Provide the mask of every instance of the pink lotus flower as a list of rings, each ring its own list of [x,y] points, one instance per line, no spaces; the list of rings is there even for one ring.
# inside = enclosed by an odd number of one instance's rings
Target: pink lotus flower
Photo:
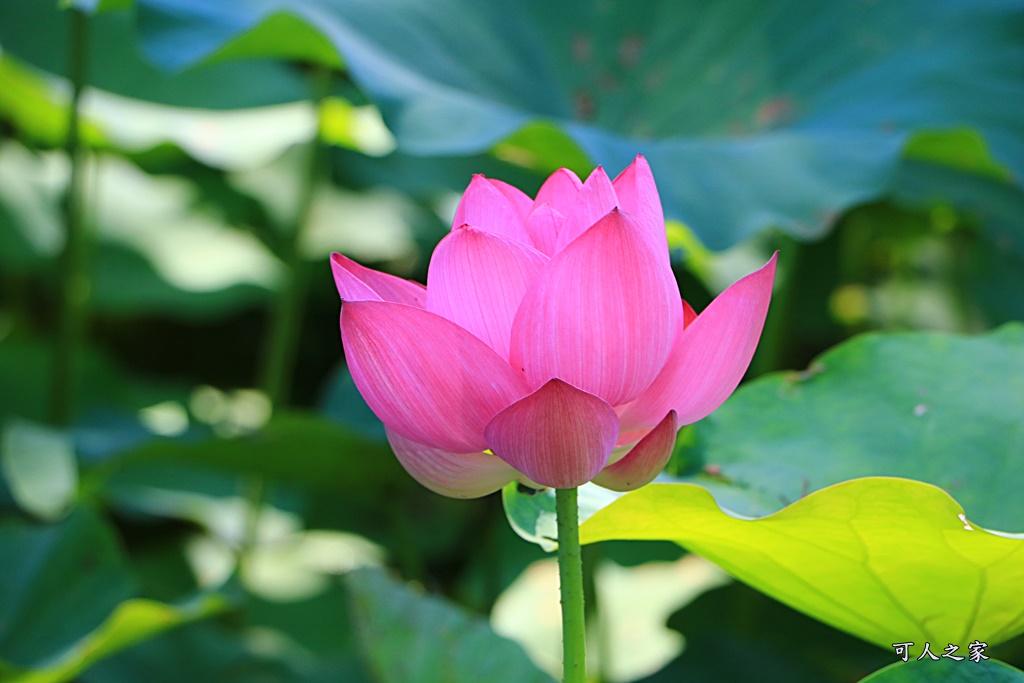
[[[616,490],[631,490],[652,481],[671,455],[677,430],[710,414],[733,392],[749,365],[764,323],[774,277],[775,257],[759,270],[732,285],[697,316],[680,297],[671,269],[660,200],[648,163],[639,156],[613,183],[599,166],[584,183],[565,168],[551,174],[534,199],[500,181],[475,175],[457,208],[453,230],[437,245],[429,265],[427,287],[361,266],[337,253],[331,258],[334,276],[342,300],[341,333],[350,371],[361,394],[386,427],[390,443],[404,468],[423,485],[443,495],[468,498],[486,495],[517,479],[527,484],[569,489],[589,481]]]

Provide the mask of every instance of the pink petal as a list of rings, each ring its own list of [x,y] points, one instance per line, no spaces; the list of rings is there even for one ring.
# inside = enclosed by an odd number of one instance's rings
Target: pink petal
[[[566,217],[557,237],[556,251],[560,251],[564,248],[617,206],[617,199],[615,191],[603,168],[599,166],[591,174],[580,190],[574,204],[566,211],[562,211]],[[662,258],[666,263],[668,258]]]
[[[500,180],[487,178],[488,182],[500,192],[509,202],[516,211],[521,221],[525,221],[533,207],[533,199],[517,188]]]
[[[513,323],[510,364],[523,371],[531,387],[537,387],[552,378],[562,379],[615,405],[630,401],[644,391],[659,373],[667,359],[681,321],[682,310],[677,286],[668,264],[652,250],[633,218],[615,209],[562,252],[555,256],[528,290]]]
[[[423,308],[426,302],[426,288],[421,284],[367,268],[338,253],[332,253],[331,264],[334,277],[342,301],[388,301]]]
[[[616,491],[628,491],[637,489],[651,482],[664,468],[671,456],[674,448],[677,430],[675,411],[670,411],[661,422],[637,443],[626,456],[615,463],[604,468],[593,480],[598,485]]]
[[[394,431],[387,430],[388,439],[398,460],[410,475],[425,487],[439,494],[455,498],[474,498],[481,497],[500,489],[517,477],[518,473],[503,461],[492,454],[481,452],[460,454],[430,447],[405,438]]]
[[[549,256],[554,254],[559,230],[565,219],[561,213],[547,204],[541,204],[530,213],[526,221],[526,229],[537,249],[541,252]]]
[[[454,228],[467,224],[533,246],[525,230],[524,221],[517,210],[501,191],[482,175],[474,175],[457,208],[453,224]]]
[[[632,164],[623,171],[614,181],[613,185],[620,209],[634,215],[651,239],[656,249],[668,259],[668,246],[664,215],[658,191],[650,168],[644,157],[638,155]]]
[[[604,467],[613,448],[618,431],[619,421],[614,409],[601,399],[555,378],[526,397],[502,410],[487,425],[485,431],[487,442],[496,455],[539,485],[557,488],[572,488],[589,481]]]
[[[717,409],[735,389],[749,366],[763,327],[769,304],[776,266],[777,252],[765,266],[735,283],[719,296],[679,335],[663,370],[647,390],[630,405],[621,410],[622,422],[629,429],[652,424],[669,410],[676,410],[679,425],[696,422]]]
[[[345,303],[342,308],[341,331],[347,360],[354,382],[371,409],[390,429],[411,440],[455,453],[485,451],[484,426],[499,411],[530,391],[520,375],[484,343],[454,323],[425,310],[394,303],[364,301]]]
[[[512,322],[525,292],[548,261],[547,257],[521,243],[468,226],[456,229],[440,241],[433,254],[428,271],[427,310],[450,320],[472,333],[487,344],[504,359],[508,359]]]
[[[538,192],[534,204],[534,208],[546,204],[564,215],[573,207],[583,184],[573,172],[562,167],[549,176]]]

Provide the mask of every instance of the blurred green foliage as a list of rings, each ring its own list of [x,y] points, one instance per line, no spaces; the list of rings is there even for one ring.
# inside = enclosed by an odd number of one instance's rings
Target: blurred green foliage
[[[545,553],[512,533],[499,497],[455,502],[424,491],[403,472],[344,368],[327,255],[338,250],[368,265],[419,281],[472,173],[484,173],[533,192],[551,170],[604,164],[613,175],[640,151],[650,160],[665,203],[675,272],[685,296],[698,310],[729,283],[781,248],[779,277],[766,330],[746,386],[709,420],[683,431],[670,471],[735,512],[760,517],[851,476],[902,476],[942,486],[977,524],[1019,534],[1024,360],[1019,325],[998,326],[1024,319],[1024,73],[1020,68],[1024,13],[1016,2],[655,2],[641,10],[626,2],[572,3],[364,0],[5,0],[0,15],[0,681],[320,681],[547,680],[526,632],[543,633],[551,614],[528,607],[542,592]],[[620,591],[635,596],[655,585],[649,573],[696,559],[667,544],[607,542],[588,547],[596,680],[856,681],[897,657],[789,609],[744,586],[681,569],[658,653],[609,639],[610,623],[643,621],[613,596],[601,572],[622,568]],[[65,264],[71,19],[85,15],[88,41],[81,115],[85,270],[70,274]],[[52,424],[54,358],[67,349],[60,321],[67,278],[86,315],[67,383],[71,422]],[[1002,664],[912,662],[876,673],[877,681],[1020,680]],[[504,497],[522,532],[547,537],[546,498],[511,489]],[[1021,637],[991,647],[992,658],[1024,667]],[[940,568],[923,585],[940,595],[960,595]],[[267,368],[278,367],[288,400],[274,402]],[[1010,595],[1003,609],[1019,614],[1024,603]]]

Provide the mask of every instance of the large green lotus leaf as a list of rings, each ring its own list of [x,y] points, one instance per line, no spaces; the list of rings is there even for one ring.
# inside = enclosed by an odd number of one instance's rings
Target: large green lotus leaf
[[[966,663],[966,659],[961,662],[946,661],[936,662],[929,660],[918,662],[897,662],[863,679],[860,683],[1024,683],[1024,672],[1007,664],[993,660]]]
[[[816,492],[770,516],[751,520],[723,512],[706,489],[690,484],[654,484],[625,495],[584,522],[580,529],[582,543],[616,539],[671,540],[712,560],[739,579],[785,603],[835,627],[887,648],[901,642],[957,643],[963,648],[976,639],[994,645],[1024,631],[1024,612],[1020,600],[1020,586],[1024,584],[1024,538],[991,533],[969,521],[958,503],[938,488],[919,482],[894,478],[874,477],[844,482]]]
[[[89,85],[128,97],[179,106],[217,109],[258,106],[298,100],[308,96],[308,89],[299,75],[294,73],[284,64],[266,60],[211,65],[182,74],[171,75],[148,62],[139,53],[134,27],[134,10],[101,12],[89,19],[89,59],[87,73]],[[66,74],[69,60],[70,12],[59,10],[56,2],[32,0],[4,0],[0,5],[0,44],[5,52],[48,73],[61,76]]]
[[[949,491],[970,513],[973,520],[987,528],[1019,532],[1024,514],[1024,432],[1024,326],[1012,323],[986,335],[973,337],[928,333],[872,334],[855,338],[818,357],[804,373],[777,373],[743,386],[714,414],[694,427],[696,445],[682,452],[703,465],[703,472],[687,478],[710,489],[720,504],[743,515],[762,516],[825,486],[856,477],[880,475],[903,477],[928,482]]]
[[[59,524],[47,525],[31,524],[10,519],[0,522],[0,658],[17,667],[28,667],[41,664],[54,657],[98,627],[118,605],[134,592],[134,584],[113,531],[99,516],[85,508],[80,508]]]
[[[223,599],[215,596],[209,596],[182,606],[175,606],[144,599],[132,599],[121,603],[104,623],[56,660],[40,668],[17,672],[4,679],[10,683],[61,683],[74,680],[84,671],[96,663],[138,643],[145,641],[182,624],[200,619],[223,610],[227,603]]]
[[[357,570],[346,575],[345,581],[351,593],[352,618],[370,668],[381,683],[451,683],[485,681],[497,683],[539,683],[552,681],[549,677],[537,669],[518,645],[495,634],[483,618],[471,616],[436,597],[418,595],[378,570]]]
[[[641,12],[630,3],[473,2],[454,0],[417,4],[396,0],[224,0],[139,0],[140,23],[149,54],[166,67],[181,68],[216,54],[225,44],[286,8],[315,27],[343,54],[351,75],[379,104],[402,149],[419,154],[467,154],[485,149],[538,119],[556,122],[595,160],[617,172],[639,151],[648,156],[659,182],[668,216],[689,223],[709,246],[722,249],[767,226],[781,226],[802,237],[821,233],[838,210],[884,191],[908,135],[914,131],[969,126],[979,129],[1001,163],[1024,170],[1024,147],[1019,112],[1024,106],[1018,35],[1024,16],[1013,3],[995,1],[874,3],[747,0],[743,2],[681,3],[664,0],[645,4]]]

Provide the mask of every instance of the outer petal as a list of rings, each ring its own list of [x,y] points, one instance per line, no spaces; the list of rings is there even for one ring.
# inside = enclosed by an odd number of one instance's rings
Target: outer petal
[[[534,208],[547,204],[560,213],[564,215],[573,207],[583,184],[573,172],[562,167],[549,176],[538,192],[534,204]]]
[[[619,421],[614,409],[603,400],[554,378],[536,391],[498,413],[486,426],[485,433],[489,446],[496,455],[538,484],[555,488],[571,488],[590,481],[605,465],[613,448],[618,431]]]
[[[503,461],[492,454],[482,452],[459,454],[430,447],[405,438],[395,432],[387,430],[388,439],[399,461],[409,474],[426,488],[445,496],[457,498],[474,498],[484,496],[497,490],[516,479],[518,473]]]
[[[621,411],[623,424],[629,429],[653,423],[671,409],[677,411],[679,425],[690,424],[710,414],[735,390],[751,361],[765,321],[775,274],[777,253],[764,267],[736,282],[720,295],[689,325],[679,335],[664,369],[644,393]]]
[[[555,250],[559,252],[617,206],[617,199],[615,191],[603,168],[598,166],[591,174],[580,190],[574,205],[564,212],[566,218],[559,232]]]
[[[485,230],[533,246],[525,230],[524,221],[505,195],[482,175],[474,175],[456,210],[453,228],[469,224]]]
[[[497,412],[520,398],[529,391],[520,375],[480,340],[450,321],[424,310],[393,303],[364,301],[345,303],[342,308],[341,331],[347,359],[354,382],[371,409],[390,429],[407,438],[426,445],[456,453],[485,451],[484,426]]]
[[[637,489],[651,482],[664,468],[673,452],[677,430],[675,411],[670,411],[661,422],[638,442],[625,457],[603,469],[593,480],[596,484],[615,491],[628,491]]]
[[[632,164],[617,177],[613,183],[619,206],[622,210],[635,216],[651,239],[654,247],[668,259],[668,246],[664,215],[658,191],[650,168],[644,157],[638,155]]]
[[[458,324],[485,342],[504,359],[508,359],[512,322],[525,292],[548,261],[547,257],[526,245],[470,226],[455,229],[441,241],[433,252],[428,272],[427,309]]]
[[[521,221],[525,221],[533,207],[533,199],[517,188],[500,180],[488,178],[487,181],[505,197],[516,211]]]
[[[531,387],[537,387],[552,378],[560,378],[617,406],[633,399],[646,389],[664,366],[681,321],[682,309],[675,280],[667,264],[652,250],[633,218],[615,209],[551,261],[525,295],[513,324],[510,364],[523,371]]]
[[[554,255],[558,233],[566,218],[558,211],[548,204],[540,204],[529,214],[526,220],[526,229],[537,249],[548,256]]]
[[[426,290],[421,284],[367,268],[338,253],[332,253],[331,258],[331,266],[338,291],[343,301],[388,301],[423,308],[426,303]]]

